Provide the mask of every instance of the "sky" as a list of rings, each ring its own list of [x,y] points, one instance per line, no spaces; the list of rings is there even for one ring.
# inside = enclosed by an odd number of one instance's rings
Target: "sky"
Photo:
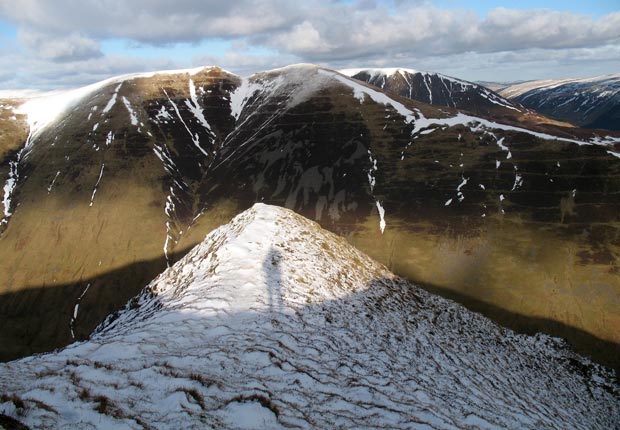
[[[243,76],[293,63],[312,63],[332,68],[401,67],[441,73],[473,81],[507,82],[524,80],[590,76],[620,72],[620,0],[506,1],[468,0],[319,0],[311,1],[271,0],[0,0],[0,89],[56,89],[80,86],[125,73],[215,65]]]

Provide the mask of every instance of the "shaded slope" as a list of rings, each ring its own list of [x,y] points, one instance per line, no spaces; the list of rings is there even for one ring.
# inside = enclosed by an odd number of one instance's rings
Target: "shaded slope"
[[[232,125],[228,97],[238,78],[216,68],[202,68],[195,71],[114,78],[105,82],[47,99],[32,100],[21,109],[28,114],[31,134],[12,161],[18,177],[10,193],[5,192],[5,199],[10,202],[10,216],[5,216],[0,244],[1,292],[24,298],[23,304],[5,300],[8,295],[0,294],[0,309],[37,309],[41,306],[18,292],[33,288],[47,288],[59,296],[49,297],[49,304],[65,300],[68,307],[90,281],[116,271],[127,290],[118,295],[116,283],[96,283],[97,295],[117,297],[94,312],[99,318],[122,305],[126,298],[135,295],[144,283],[173,260],[176,244],[182,235],[193,237],[191,226],[200,211],[196,206],[194,188]],[[55,333],[31,331],[30,324],[14,325],[9,314],[2,314],[6,336],[12,340],[11,355],[63,345],[71,340],[67,322],[72,316],[61,307],[53,308],[44,313],[50,317],[49,326],[63,328]],[[136,270],[140,262],[149,260],[156,262],[147,269]],[[102,320],[93,318],[83,327],[91,329]],[[190,244],[199,241],[204,232],[197,232]],[[207,220],[212,229],[219,221]]]
[[[193,427],[250,429],[265,428],[536,428],[614,428],[620,421],[618,390],[610,373],[565,349],[561,342],[544,336],[520,337],[451,302],[433,296],[396,277],[338,237],[285,209],[257,205],[207,236],[206,240],[155,280],[123,310],[114,316],[87,342],[75,344],[59,352],[0,365],[0,380],[5,388],[0,411],[32,427],[181,428]]]

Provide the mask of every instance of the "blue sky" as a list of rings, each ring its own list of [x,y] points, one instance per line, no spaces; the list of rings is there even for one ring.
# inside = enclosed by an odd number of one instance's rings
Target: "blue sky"
[[[232,2],[209,0],[179,0],[172,2],[153,0],[80,0],[0,0],[0,89],[27,88],[56,88],[82,85],[117,74],[138,71],[216,65],[243,75],[296,62],[311,62],[334,68],[396,66],[440,72],[470,80],[512,81],[540,78],[576,77],[620,72],[620,5],[618,0],[584,1],[539,1],[385,0],[317,0],[311,3],[282,0],[239,0]]]
[[[575,0],[557,0],[537,1],[529,0],[495,1],[479,0],[475,1],[453,0],[440,0],[431,2],[439,7],[471,9],[482,15],[486,15],[489,10],[499,7],[503,7],[511,9],[529,10],[534,9],[549,9],[559,11],[578,13],[598,18],[609,13],[620,10],[620,3],[616,0],[587,1],[583,0],[579,1]]]

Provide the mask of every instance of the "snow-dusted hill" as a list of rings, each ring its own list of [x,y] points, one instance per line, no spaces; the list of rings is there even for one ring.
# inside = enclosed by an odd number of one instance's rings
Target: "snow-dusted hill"
[[[501,95],[534,110],[558,119],[570,122],[584,127],[620,130],[620,74],[606,75],[589,78],[530,81],[508,86],[498,91]]]
[[[612,374],[569,351],[559,340],[544,336],[528,337],[515,334],[454,303],[433,296],[400,279],[331,233],[286,209],[258,204],[216,230],[180,261],[160,275],[124,309],[109,318],[90,340],[72,345],[60,351],[0,365],[0,423],[24,424],[32,428],[82,429],[207,428],[230,429],[330,428],[449,429],[612,429],[620,425],[619,391]]]
[[[355,79],[363,81],[387,91],[415,100],[435,105],[452,107],[483,115],[503,113],[510,111],[517,114],[523,110],[519,105],[508,100],[489,89],[481,85],[437,73],[425,72],[403,68],[387,68],[369,69],[345,69],[340,72]]]

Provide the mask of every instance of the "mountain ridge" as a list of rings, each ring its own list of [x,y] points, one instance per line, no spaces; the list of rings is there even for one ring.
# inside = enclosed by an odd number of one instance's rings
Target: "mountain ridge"
[[[0,266],[7,275],[0,306],[5,324],[3,343],[17,345],[27,343],[28,352],[48,350],[72,341],[70,328],[83,337],[104,317],[176,259],[177,252],[192,248],[208,232],[258,201],[290,207],[340,234],[403,276],[486,301],[507,311],[531,317],[541,316],[595,335],[610,342],[617,342],[614,265],[618,254],[613,241],[618,211],[611,196],[617,192],[617,142],[588,130],[506,122],[408,100],[311,64],[266,71],[245,80],[215,68],[189,73],[157,75],[110,83],[40,130],[24,157],[17,161],[9,208],[13,212],[0,241]],[[62,304],[30,318],[28,325],[14,316],[13,309],[34,306],[33,302]],[[73,308],[90,283],[81,305],[94,311],[81,313],[71,327]],[[596,291],[596,300],[581,298],[582,291]],[[449,260],[454,270],[446,271],[442,265]]]
[[[438,105],[460,109],[464,109],[477,114],[488,114],[498,110],[511,110],[517,112],[523,111],[521,107],[502,97],[498,94],[478,84],[433,72],[425,72],[403,68],[361,68],[359,69],[344,69],[340,72],[355,79],[363,81],[398,95],[430,104]]]

